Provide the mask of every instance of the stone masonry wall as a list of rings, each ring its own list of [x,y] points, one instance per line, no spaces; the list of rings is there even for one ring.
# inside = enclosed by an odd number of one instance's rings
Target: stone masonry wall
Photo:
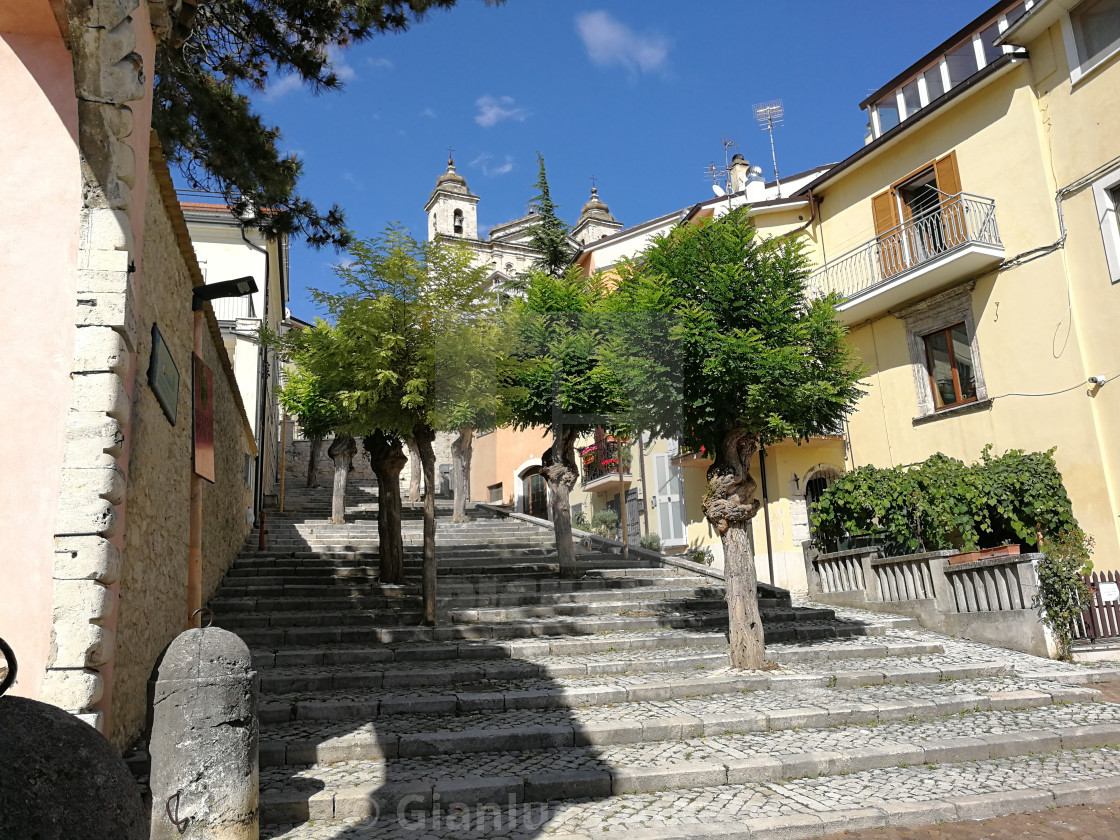
[[[144,263],[149,281],[138,318],[137,374],[132,409],[131,449],[117,633],[111,740],[121,749],[140,736],[145,721],[147,682],[162,651],[186,626],[189,537],[189,482],[192,466],[192,337],[191,288],[202,283],[166,167],[155,153],[147,197]],[[244,457],[252,451],[251,435],[216,320],[207,306],[203,337],[203,359],[212,371],[215,390],[215,484],[203,483],[203,601],[213,593],[247,536],[246,508],[251,505],[251,492],[244,480]],[[157,324],[180,375],[175,425],[170,424],[148,383],[147,374],[151,359],[153,323]]]

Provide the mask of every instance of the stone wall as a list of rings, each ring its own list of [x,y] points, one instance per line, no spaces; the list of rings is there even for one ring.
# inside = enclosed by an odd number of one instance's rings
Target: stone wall
[[[161,652],[186,626],[189,537],[189,488],[192,465],[192,287],[202,283],[165,163],[155,154],[147,197],[144,260],[147,283],[138,314],[137,372],[132,403],[129,473],[114,677],[111,741],[122,748],[140,736],[146,716],[146,685]],[[204,314],[202,357],[212,373],[215,390],[215,484],[203,483],[203,601],[213,593],[249,533],[245,510],[251,505],[251,491],[244,479],[246,454],[252,454],[251,434],[216,320],[209,305]],[[167,419],[148,382],[147,373],[151,359],[153,323],[157,325],[180,375],[174,425]]]
[[[305,486],[311,443],[301,436],[297,425],[293,436],[293,424],[289,423],[286,439],[285,470],[285,481],[288,488]],[[326,453],[332,440],[328,439],[322,443],[316,468],[317,484],[328,488],[333,482],[333,465]],[[456,435],[442,432],[437,434],[433,445],[437,475],[441,464],[451,464],[451,444]],[[359,440],[357,454],[354,460],[354,468],[350,475],[350,479],[375,479],[369,460]],[[412,465],[411,458],[401,474],[402,483],[407,486],[410,480]]]

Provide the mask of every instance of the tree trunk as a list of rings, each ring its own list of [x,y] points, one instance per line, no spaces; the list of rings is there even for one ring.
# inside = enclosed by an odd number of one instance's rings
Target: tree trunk
[[[565,430],[561,437],[554,439],[554,445],[542,455],[542,472],[550,490],[550,500],[556,545],[561,578],[570,579],[578,577],[575,551],[572,536],[570,493],[578,477],[574,448],[577,431]]]
[[[364,436],[363,443],[378,483],[379,582],[398,585],[403,584],[403,566],[404,552],[402,532],[402,502],[400,488],[400,474],[407,460],[399,438],[381,432],[377,432]]]
[[[420,454],[415,441],[413,438],[406,438],[406,444],[409,451],[408,458],[412,466],[410,468],[410,480],[408,497],[408,501],[413,502],[417,502],[421,501],[421,463]]]
[[[322,442],[322,437],[312,437],[310,441],[309,461],[306,482],[306,487],[311,488],[318,487],[316,474],[317,464]]]
[[[419,453],[424,477],[425,489],[423,511],[423,546],[422,579],[423,623],[429,626],[436,626],[437,570],[435,550],[435,459],[432,444],[435,438],[435,432],[426,424],[417,424],[412,431]]]
[[[453,442],[451,448],[453,469],[452,474],[454,504],[453,511],[453,522],[465,522],[469,520],[466,511],[466,504],[470,499],[470,465],[473,449],[474,427],[464,427],[459,430],[459,435]]]
[[[334,475],[332,501],[332,515],[330,520],[331,524],[343,524],[345,520],[345,494],[348,472],[351,467],[353,458],[356,453],[357,447],[354,438],[349,435],[338,434],[328,449],[328,455],[334,463]]]
[[[707,474],[708,488],[703,503],[704,515],[720,534],[724,550],[724,569],[729,616],[730,662],[734,669],[759,669],[765,666],[764,632],[757,601],[757,578],[749,531],[751,519],[757,514],[761,503],[754,496],[757,485],[750,474],[750,462],[759,445],[757,436],[733,429],[725,437]]]

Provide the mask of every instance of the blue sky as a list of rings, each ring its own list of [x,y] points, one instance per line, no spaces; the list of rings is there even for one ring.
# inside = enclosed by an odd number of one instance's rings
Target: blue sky
[[[282,128],[282,148],[296,152],[304,162],[303,193],[325,206],[337,201],[347,212],[349,226],[361,237],[375,235],[396,220],[421,238],[427,229],[423,207],[453,145],[458,170],[480,198],[480,232],[523,215],[536,177],[536,150],[544,154],[552,193],[565,219],[574,223],[597,175],[600,193],[617,219],[627,226],[710,197],[707,164],[723,162],[722,138],[734,139],[740,152],[772,177],[769,143],[751,114],[754,103],[784,99],[786,121],[776,131],[779,174],[791,174],[841,159],[862,146],[866,114],[857,107],[863,98],[988,8],[986,0],[940,0],[933,6],[908,0],[705,0],[687,3],[658,0],[567,1],[511,0],[495,9],[473,0],[461,0],[456,9],[434,14],[405,34],[374,39],[335,56],[344,91],[314,96],[289,79],[279,79],[256,102],[267,121]],[[336,288],[331,266],[342,257],[330,249],[316,251],[295,240],[291,254],[292,312],[306,319],[318,314],[306,288]]]

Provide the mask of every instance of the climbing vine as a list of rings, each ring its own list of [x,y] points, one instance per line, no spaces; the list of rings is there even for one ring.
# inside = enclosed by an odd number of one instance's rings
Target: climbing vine
[[[990,445],[984,448],[979,461],[970,465],[939,453],[919,464],[885,469],[865,465],[844,475],[826,489],[812,511],[818,539],[825,549],[835,549],[855,539],[866,538],[882,545],[889,556],[944,549],[972,550],[1012,543],[1037,546],[1040,536],[1046,540],[1078,526],[1051,450],[1031,453],[1015,450],[993,457]]]
[[[1037,566],[1039,589],[1032,605],[1039,610],[1040,618],[1051,630],[1058,646],[1058,658],[1068,661],[1072,658],[1071,644],[1073,625],[1090,606],[1091,594],[1086,578],[1092,570],[1091,556],[1095,541],[1076,526],[1062,531],[1053,539],[1044,540],[1044,556]]]

